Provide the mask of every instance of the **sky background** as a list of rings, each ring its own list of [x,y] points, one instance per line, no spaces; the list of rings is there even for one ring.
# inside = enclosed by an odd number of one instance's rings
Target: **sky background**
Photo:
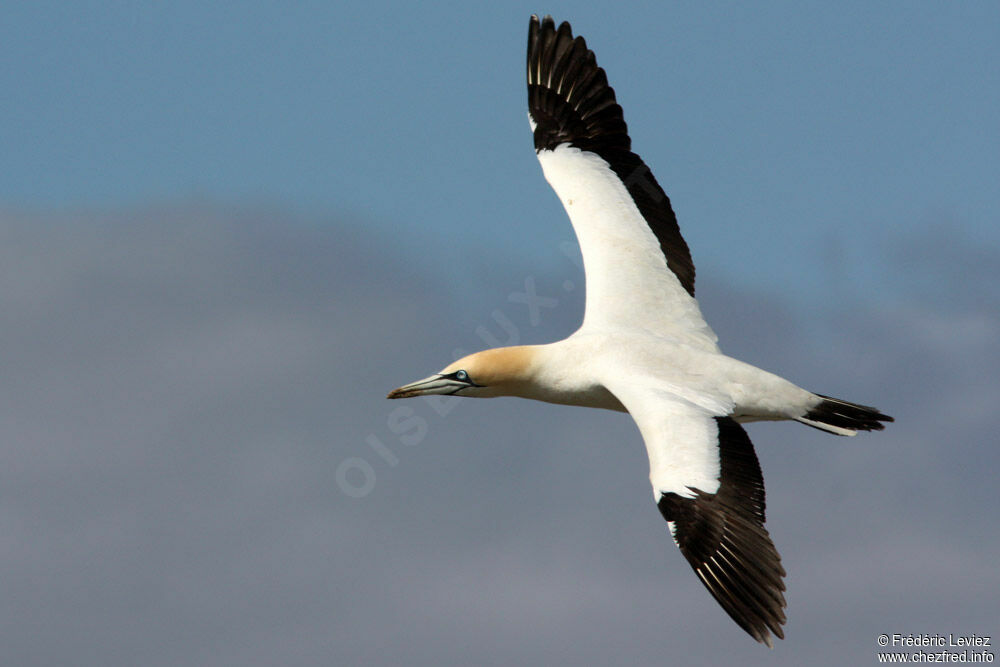
[[[1000,6],[995,3],[774,3],[697,5],[567,3],[348,3],[16,3],[0,24],[0,393],[0,639],[5,665],[631,664],[874,664],[880,633],[1000,634],[996,405],[1000,404],[1000,123]],[[457,354],[501,343],[544,343],[570,334],[583,314],[583,283],[570,225],[533,156],[525,108],[524,51],[529,14],[550,13],[587,38],[623,104],[634,145],[670,196],[698,269],[698,298],[725,351],[819,392],[877,406],[898,419],[884,432],[846,440],[787,423],[750,426],[768,488],[768,526],[788,572],[786,639],[769,652],[735,626],[696,580],[651,501],[644,449],[628,416],[518,401],[384,401],[387,390],[437,371]],[[517,298],[528,289],[551,300],[534,316]]]

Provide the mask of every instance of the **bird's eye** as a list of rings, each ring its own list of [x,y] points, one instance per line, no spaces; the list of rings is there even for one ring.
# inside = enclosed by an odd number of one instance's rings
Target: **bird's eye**
[[[455,375],[456,379],[462,381],[467,381],[468,379],[468,375],[466,371],[464,370],[459,370]]]

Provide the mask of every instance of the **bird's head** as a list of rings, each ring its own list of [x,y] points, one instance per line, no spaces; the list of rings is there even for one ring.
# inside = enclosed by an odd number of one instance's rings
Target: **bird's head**
[[[488,350],[469,355],[452,363],[434,375],[395,389],[388,394],[387,398],[394,399],[439,394],[472,397],[487,397],[521,395],[519,389],[530,380],[530,370],[533,353],[528,347],[507,347]]]

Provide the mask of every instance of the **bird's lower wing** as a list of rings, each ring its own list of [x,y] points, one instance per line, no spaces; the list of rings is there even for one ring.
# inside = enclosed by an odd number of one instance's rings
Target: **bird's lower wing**
[[[782,625],[785,621],[784,574],[780,558],[765,527],[765,492],[761,470],[752,444],[744,429],[731,418],[662,391],[622,384],[609,388],[632,414],[643,436],[650,459],[650,478],[659,510],[668,523],[672,537],[707,589],[739,626],[762,643],[772,646],[771,634],[783,639]]]

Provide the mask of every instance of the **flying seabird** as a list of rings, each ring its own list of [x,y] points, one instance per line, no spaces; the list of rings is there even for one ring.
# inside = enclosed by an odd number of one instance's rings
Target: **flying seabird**
[[[555,343],[490,349],[461,358],[434,375],[391,391],[388,399],[440,394],[474,397],[517,396],[546,402],[628,412],[637,424],[647,449],[654,500],[668,524],[671,536],[710,593],[737,624],[758,641],[773,647],[771,635],[783,638],[785,570],[765,526],[765,493],[761,470],[751,442],[741,424],[761,420],[793,420],[840,436],[880,429],[893,419],[875,408],[812,393],[776,375],[722,354],[694,296],[695,269],[669,200],[643,161],[632,150],[623,114],[605,74],[583,37],[574,37],[569,23],[530,17],[527,64],[529,117],[536,152],[545,176],[569,215],[581,248],[586,276],[586,307],[581,327],[566,339]]]

